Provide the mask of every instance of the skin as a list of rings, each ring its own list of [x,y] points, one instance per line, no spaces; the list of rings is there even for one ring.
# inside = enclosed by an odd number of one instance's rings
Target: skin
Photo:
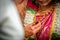
[[[28,25],[26,27],[24,27],[24,31],[25,31],[25,37],[27,37],[37,33],[36,32],[38,32],[39,29],[40,29],[40,23],[37,24],[37,25],[34,24],[35,22],[32,23]],[[21,1],[20,0],[17,1],[17,0],[14,1],[16,4],[18,11],[21,17],[22,23],[24,23],[25,9],[26,7],[27,0],[24,0],[22,3],[20,3]],[[19,3],[18,1],[20,1]],[[38,26],[39,26],[39,27]]]
[[[37,33],[41,27],[41,23],[39,21],[36,25],[35,23],[37,22],[34,22],[30,24],[25,27],[24,26],[25,36],[26,37],[33,35]],[[24,23],[25,11],[26,6],[27,2],[27,0],[22,0],[24,1],[20,0],[14,0],[15,4],[16,3],[19,14],[21,15],[22,23]],[[44,8],[48,7],[46,6],[53,0],[37,0],[37,1],[39,5],[40,6]]]
[[[37,0],[38,4],[39,4],[39,9],[44,11],[45,10],[46,11],[48,9],[49,10],[49,8],[51,9],[51,6],[53,6],[53,4],[51,4],[51,2],[52,0]],[[50,5],[51,4],[51,5]]]
[[[40,6],[46,6],[53,0],[37,0]]]

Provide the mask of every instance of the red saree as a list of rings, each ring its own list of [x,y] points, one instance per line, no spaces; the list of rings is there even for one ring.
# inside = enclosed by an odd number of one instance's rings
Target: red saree
[[[36,16],[36,18],[37,20],[40,20],[42,26],[41,27],[43,27],[39,30],[39,32],[36,34],[37,36],[36,36],[37,37],[37,40],[49,40],[50,39],[50,30],[51,30],[51,25],[53,20],[52,19],[53,19],[53,12],[54,12],[54,10],[51,10],[50,12],[48,12],[48,14],[43,18],[43,16]],[[41,18],[42,18],[42,19]],[[41,19],[41,20],[40,19]]]
[[[49,13],[48,11],[47,14],[43,15],[37,15],[34,17],[34,21],[42,22],[41,23],[41,28],[37,34],[36,35],[37,40],[50,40],[51,38],[51,30],[53,21],[54,13],[54,8],[52,8]],[[36,12],[38,11],[38,7],[36,5],[32,4],[33,3],[28,0],[27,6],[33,9],[33,10],[30,11],[36,10],[33,12],[37,11]]]

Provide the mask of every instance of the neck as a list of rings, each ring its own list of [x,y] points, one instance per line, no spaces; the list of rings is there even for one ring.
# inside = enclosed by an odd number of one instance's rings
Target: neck
[[[48,9],[51,8],[52,5],[48,4],[50,5],[44,6],[39,6],[39,9],[43,11]]]
[[[48,9],[49,8],[51,7],[49,6],[39,6],[39,9],[43,11]]]

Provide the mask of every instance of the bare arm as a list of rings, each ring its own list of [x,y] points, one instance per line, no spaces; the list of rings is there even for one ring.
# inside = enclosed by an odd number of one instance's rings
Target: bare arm
[[[22,22],[23,22],[25,15],[26,8],[27,2],[27,0],[14,0],[14,2],[15,2],[19,13],[21,17]]]

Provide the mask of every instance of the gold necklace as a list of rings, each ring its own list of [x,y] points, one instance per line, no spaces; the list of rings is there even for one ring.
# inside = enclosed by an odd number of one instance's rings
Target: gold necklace
[[[39,13],[41,15],[45,15],[49,13],[47,12],[50,12],[53,8],[53,6],[50,7],[45,10],[41,10],[39,9],[37,13]]]

